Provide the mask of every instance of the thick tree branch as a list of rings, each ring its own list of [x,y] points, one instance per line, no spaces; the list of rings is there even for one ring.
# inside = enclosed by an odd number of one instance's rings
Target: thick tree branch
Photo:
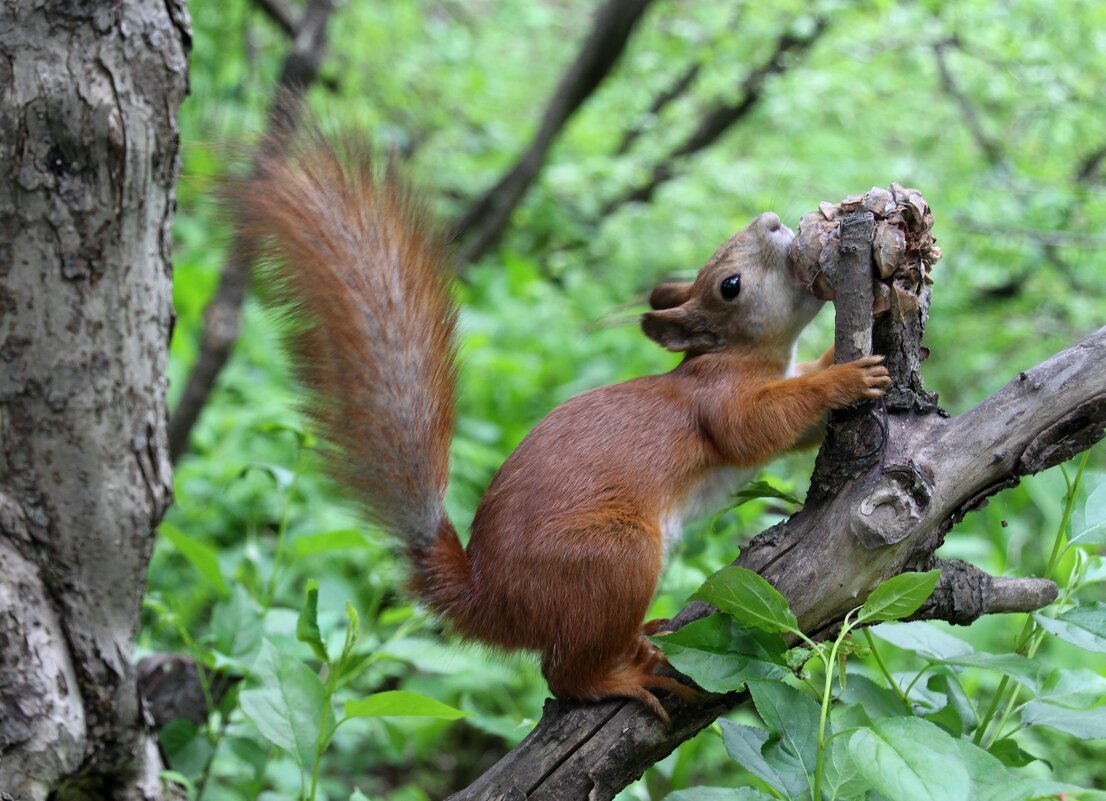
[[[923,267],[906,258],[889,283],[889,312],[878,317],[872,329],[873,350],[887,355],[898,393],[889,393],[885,412],[877,407],[833,416],[804,510],[751,540],[736,563],[761,573],[786,596],[803,629],[813,636],[828,636],[848,610],[857,607],[880,581],[903,571],[935,565],[933,554],[952,525],[996,491],[1087,448],[1103,436],[1106,421],[1106,328],[1016,377],[1007,386],[964,415],[949,420],[922,387],[918,370],[920,339],[928,311],[928,288]],[[739,701],[740,695],[712,696],[704,706],[690,707],[674,699],[665,701],[673,720],[669,729],[632,701],[579,706],[550,700],[535,731],[473,785],[452,797],[456,801],[483,799],[609,799],[643,771]],[[946,573],[936,595],[920,615],[964,623],[989,612],[1036,609],[1055,598],[1055,586],[1043,580],[994,578],[968,565],[938,562]],[[840,319],[852,319],[857,302],[871,308],[871,299],[842,293],[838,298]],[[691,603],[672,622],[678,628],[713,611],[706,604]],[[840,281],[841,253],[828,254]],[[923,202],[917,209],[922,218],[929,213]]]
[[[509,222],[510,216],[536,178],[554,141],[570,118],[611,72],[621,55],[634,28],[653,0],[609,0],[596,15],[594,24],[577,57],[562,78],[544,114],[539,128],[529,146],[516,163],[497,183],[471,205],[453,226],[453,237],[462,242],[458,255],[458,263],[464,265],[477,259],[496,242]]]
[[[168,432],[170,454],[174,463],[187,450],[192,429],[204,407],[218,377],[229,358],[241,326],[242,306],[251,275],[250,266],[252,261],[243,241],[236,238],[227,249],[227,256],[216,292],[204,312],[199,354],[171,417]],[[305,12],[291,49],[282,64],[278,87],[269,111],[269,122],[265,142],[281,141],[277,131],[293,127],[298,117],[302,94],[316,79],[326,46],[326,27],[333,9],[332,0],[311,0]]]

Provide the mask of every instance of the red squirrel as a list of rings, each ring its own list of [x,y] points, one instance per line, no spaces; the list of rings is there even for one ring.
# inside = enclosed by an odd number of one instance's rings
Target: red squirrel
[[[565,401],[536,426],[501,466],[478,507],[466,548],[443,510],[456,392],[455,333],[457,310],[451,295],[450,254],[411,189],[393,173],[373,165],[369,144],[350,142],[339,152],[318,135],[305,135],[267,156],[232,195],[238,226],[257,258],[262,297],[286,318],[285,342],[296,376],[306,390],[304,408],[322,439],[329,471],[374,521],[403,545],[415,596],[462,636],[494,647],[538,652],[550,690],[560,698],[590,700],[619,696],[639,700],[664,721],[668,717],[652,690],[668,690],[687,699],[692,691],[674,678],[653,673],[664,658],[645,637],[660,625],[644,622],[668,549],[686,520],[720,508],[757,467],[808,439],[830,410],[880,396],[892,382],[878,355],[834,365],[832,347],[820,360],[789,371],[796,338],[821,307],[789,258],[793,233],[772,213],[764,213],[720,247],[691,283],[662,285],[653,291],[641,327],[652,340],[686,356],[673,371],[593,389]]]

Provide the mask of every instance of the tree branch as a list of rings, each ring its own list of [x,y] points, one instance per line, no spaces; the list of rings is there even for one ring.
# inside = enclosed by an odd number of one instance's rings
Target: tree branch
[[[623,155],[627,153],[646,128],[647,121],[656,117],[666,107],[688,90],[698,76],[703,66],[701,62],[695,62],[688,67],[671,85],[656,97],[648,110],[637,123],[627,128],[616,151],[616,155]]]
[[[256,5],[263,10],[270,19],[282,29],[284,33],[290,37],[294,37],[301,26],[295,11],[281,0],[255,0]]]
[[[577,57],[562,78],[544,114],[539,128],[529,146],[516,163],[497,183],[471,205],[454,225],[452,231],[454,238],[462,242],[458,255],[458,263],[464,265],[477,259],[496,242],[508,224],[510,216],[538,175],[553,142],[570,118],[611,72],[621,55],[634,28],[653,0],[609,0],[596,16],[594,24]]]
[[[958,85],[947,62],[946,51],[952,47],[958,47],[958,42],[954,37],[940,41],[933,45],[933,51],[942,87],[953,100],[959,109],[964,122],[973,140],[991,166],[996,167],[1004,166],[1006,162],[1002,148],[999,143],[986,132],[975,108],[971,101]]]
[[[168,430],[169,450],[174,463],[187,450],[192,429],[204,407],[218,377],[229,358],[241,327],[241,311],[251,274],[250,267],[252,260],[243,241],[237,236],[229,246],[219,284],[204,313],[199,354],[171,417]],[[282,65],[278,86],[269,110],[268,130],[263,142],[279,141],[278,130],[293,127],[299,114],[301,94],[316,80],[326,45],[326,27],[333,9],[333,0],[310,0],[292,46]]]
[[[881,581],[902,571],[934,565],[933,553],[953,524],[999,489],[1016,484],[1019,477],[1049,467],[1100,440],[1106,426],[1106,327],[1017,377],[977,407],[955,419],[948,419],[922,387],[917,369],[929,295],[924,268],[916,264],[917,254],[906,251],[884,284],[890,296],[889,312],[878,317],[872,329],[873,350],[886,354],[897,393],[889,393],[885,421],[874,424],[884,414],[872,408],[835,414],[819,457],[806,506],[792,518],[761,533],[749,543],[736,563],[760,573],[785,595],[805,632],[823,637]],[[672,698],[665,701],[673,722],[667,728],[634,702],[612,701],[590,706],[548,701],[541,722],[525,740],[469,788],[451,797],[455,801],[482,799],[609,799],[653,764],[742,699],[738,694],[709,697],[704,705],[692,708]],[[937,562],[946,572],[937,594],[920,615],[964,623],[987,612],[1037,609],[1055,597],[1055,585],[1038,579],[996,579],[964,564]],[[872,299],[843,293],[838,297],[839,319],[852,319],[857,302],[871,308]],[[707,604],[691,603],[671,622],[676,629],[713,611]],[[835,245],[826,258],[840,282],[844,260]],[[911,208],[930,226],[933,220],[923,202]],[[909,191],[893,186],[894,199],[915,202]],[[861,207],[851,215],[863,216],[870,211]]]
[[[671,150],[654,166],[650,178],[644,183],[631,189],[607,202],[601,211],[604,217],[629,202],[648,202],[659,186],[677,175],[672,164],[710,146],[733,125],[748,115],[755,106],[770,78],[789,69],[788,55],[799,56],[809,51],[828,26],[828,17],[818,17],[809,33],[799,34],[789,31],[780,36],[769,58],[750,72],[742,83],[738,100],[734,103],[716,105],[703,116],[695,130],[681,143]]]
[[[922,570],[941,569],[941,575],[933,594],[911,619],[936,619],[966,626],[985,614],[1035,611],[1053,602],[1058,594],[1057,585],[1048,579],[995,577],[964,561],[934,558],[917,567]]]

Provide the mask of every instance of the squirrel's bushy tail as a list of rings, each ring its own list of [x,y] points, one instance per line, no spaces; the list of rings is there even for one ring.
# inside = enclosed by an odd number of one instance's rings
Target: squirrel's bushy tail
[[[367,517],[403,542],[413,563],[415,590],[436,612],[456,616],[470,580],[468,559],[441,505],[447,482],[456,390],[455,335],[457,311],[451,296],[449,258],[422,205],[392,169],[382,170],[374,163],[370,142],[347,137],[334,146],[315,129],[266,144],[251,176],[231,186],[228,194],[247,254],[256,266],[258,287],[264,303],[276,311],[284,326],[284,340],[296,377],[306,390],[303,407],[323,442],[328,471],[362,506]]]

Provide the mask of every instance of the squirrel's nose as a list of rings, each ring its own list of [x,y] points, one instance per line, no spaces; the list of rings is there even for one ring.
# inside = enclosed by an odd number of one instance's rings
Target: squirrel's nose
[[[777,231],[781,226],[781,222],[779,216],[773,212],[766,212],[758,217],[758,221],[767,231]]]

